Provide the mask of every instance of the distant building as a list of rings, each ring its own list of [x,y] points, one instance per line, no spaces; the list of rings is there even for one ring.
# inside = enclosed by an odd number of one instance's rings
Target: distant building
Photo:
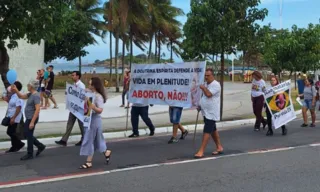
[[[39,46],[39,44],[35,44],[33,45],[26,42],[28,41],[23,40],[19,40],[18,43],[18,47],[12,50],[8,49],[7,49],[9,57],[10,57],[9,64],[9,69],[13,69],[17,71],[18,77],[18,81],[20,81],[23,85],[23,89],[25,92],[27,84],[31,79],[35,79],[36,77],[37,70],[43,68],[44,60],[44,41],[42,41]],[[4,91],[4,87],[2,82],[1,81],[0,86],[1,91]]]

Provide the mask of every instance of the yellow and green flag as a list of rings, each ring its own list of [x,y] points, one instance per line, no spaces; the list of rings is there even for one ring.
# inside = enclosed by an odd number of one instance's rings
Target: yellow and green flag
[[[264,95],[267,106],[269,109],[272,115],[272,121],[276,129],[289,122],[296,118],[296,114],[293,107],[292,103],[291,94],[291,82],[292,81],[288,80],[276,86],[267,88]]]

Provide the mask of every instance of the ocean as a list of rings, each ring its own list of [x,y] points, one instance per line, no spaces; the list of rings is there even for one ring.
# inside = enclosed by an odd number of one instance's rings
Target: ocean
[[[79,65],[77,64],[69,63],[66,63],[62,64],[50,64],[44,65],[44,69],[45,68],[50,65],[53,65],[54,67],[53,71],[54,71],[55,74],[57,74],[62,71],[75,71],[79,70]],[[110,69],[108,68],[99,66],[95,67],[86,65],[87,66],[82,66],[82,70],[81,68],[83,74],[86,73],[92,73],[95,69],[96,73],[102,74],[106,73],[110,73]],[[121,74],[122,74],[122,69],[118,69],[118,73]],[[112,69],[112,73],[115,74],[115,69]]]

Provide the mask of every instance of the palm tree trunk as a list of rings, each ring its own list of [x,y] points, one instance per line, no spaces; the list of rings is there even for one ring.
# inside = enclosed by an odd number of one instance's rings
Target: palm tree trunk
[[[220,79],[221,92],[220,101],[220,120],[222,120],[223,114],[223,102],[224,98],[223,100],[224,96],[223,98],[224,90],[223,92],[224,88],[224,67],[225,63],[223,62],[225,62],[224,55],[224,50],[221,54],[221,67],[220,72],[221,70]]]
[[[112,58],[112,34],[110,31],[110,41],[109,39],[110,43],[110,64],[109,69],[110,71],[109,70],[110,78],[110,82],[112,82],[112,63],[113,65]]]
[[[160,63],[161,57],[161,43],[160,36],[159,34],[158,43],[158,63]]]
[[[171,46],[170,44],[171,48],[171,52],[170,55],[171,53],[170,58],[170,62],[173,63],[173,41],[171,40],[170,42]]]
[[[155,62],[157,57],[158,53],[157,55],[158,51],[157,53],[158,49],[158,44],[157,46],[158,42],[158,38],[157,40],[158,37],[156,32],[155,35],[155,53],[154,58],[155,56],[154,60]]]
[[[133,56],[133,36],[130,28],[130,69],[131,71]]]
[[[149,52],[148,57],[149,63],[151,58],[152,52],[152,46],[153,36],[153,32],[149,37],[150,40],[149,45]]]
[[[119,33],[117,30],[116,34],[115,51],[115,65],[116,81],[116,92],[119,92],[120,91],[119,86],[119,81],[118,66],[118,61],[119,45]]]
[[[80,50],[79,52],[79,57],[78,55],[79,63],[79,70],[80,74],[82,74],[81,69],[82,71],[82,66],[81,57]]]
[[[8,88],[10,85],[6,77],[6,75],[9,70],[9,55],[8,55],[6,47],[4,45],[0,45],[0,71],[1,79],[5,88]]]
[[[122,76],[124,76],[124,72],[125,58],[125,40],[123,40],[122,55]]]

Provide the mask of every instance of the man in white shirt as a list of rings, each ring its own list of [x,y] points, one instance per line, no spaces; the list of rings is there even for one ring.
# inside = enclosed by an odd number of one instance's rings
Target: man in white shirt
[[[76,144],[74,145],[79,146],[81,146],[84,132],[83,123],[82,121],[78,119],[70,112],[69,115],[66,128],[66,132],[65,133],[60,141],[55,141],[56,144],[66,146],[67,144],[68,139],[71,133],[76,120],[78,121],[78,123],[81,133],[82,137],[80,141]],[[74,81],[74,85],[83,89],[85,89],[85,84],[80,80],[81,78],[81,73],[78,71],[74,71],[72,74],[72,80]]]
[[[198,110],[201,110],[204,120],[203,138],[201,146],[198,152],[194,156],[194,158],[203,158],[205,149],[210,138],[212,137],[216,145],[217,150],[211,154],[214,155],[218,155],[223,154],[223,148],[221,144],[218,132],[216,128],[216,121],[220,121],[220,101],[221,87],[219,83],[214,78],[212,69],[207,69],[205,73],[205,78],[206,82],[205,85],[201,85],[200,88],[203,93]]]

